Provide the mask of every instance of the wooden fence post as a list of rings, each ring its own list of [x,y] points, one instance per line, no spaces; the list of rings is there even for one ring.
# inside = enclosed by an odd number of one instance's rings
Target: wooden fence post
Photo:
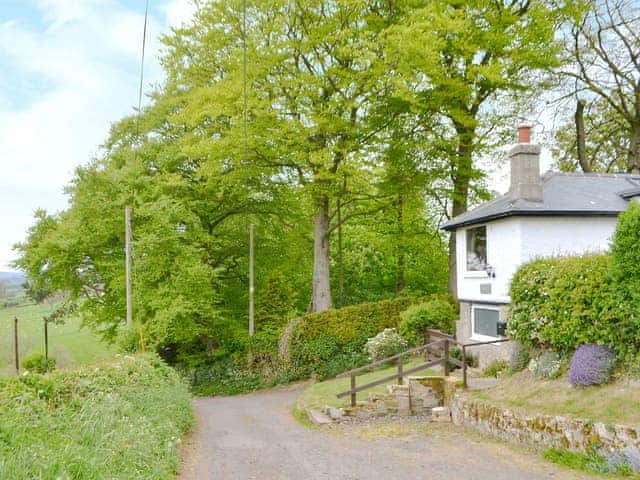
[[[444,376],[449,376],[449,340],[445,338],[444,343]]]
[[[351,401],[351,406],[354,407],[356,406],[356,392],[354,391],[356,387],[356,378],[355,374],[352,374],[351,377],[351,397],[350,395]]]
[[[16,374],[19,375],[20,370],[19,357],[18,334],[18,318],[16,315],[14,318],[14,344],[15,364]]]
[[[403,384],[403,356],[400,356],[398,360],[398,384],[401,385]]]
[[[466,351],[466,347],[463,343],[461,352],[462,352],[463,372],[463,384],[464,388],[467,388],[467,370]]]

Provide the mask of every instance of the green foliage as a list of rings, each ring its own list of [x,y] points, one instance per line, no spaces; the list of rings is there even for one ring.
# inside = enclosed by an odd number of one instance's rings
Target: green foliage
[[[305,315],[292,331],[289,340],[289,350],[291,371],[299,378],[306,378],[315,372],[320,378],[326,378],[367,363],[367,357],[362,352],[367,340],[386,328],[397,328],[400,320],[400,313],[418,300],[411,297],[401,297],[396,299],[358,305]],[[443,297],[431,297],[434,299]]]
[[[148,355],[143,357],[125,357],[113,362],[76,370],[56,371],[46,375],[30,374],[15,378],[0,379],[0,414],[2,421],[0,436],[0,477],[15,480],[39,478],[56,479],[116,478],[159,479],[174,479],[177,471],[177,447],[181,437],[193,424],[190,393],[175,372],[155,356]]]
[[[502,359],[496,359],[491,362],[482,372],[485,377],[491,377],[498,378],[501,374],[509,369],[509,361]]]
[[[633,473],[627,465],[613,464],[601,455],[594,451],[588,453],[574,452],[566,450],[552,448],[545,451],[543,455],[546,460],[562,466],[592,474],[619,475],[631,477]]]
[[[438,299],[411,306],[406,310],[400,313],[400,319],[399,330],[402,335],[415,345],[423,343],[427,329],[434,329],[448,333],[452,333],[455,327],[455,311],[450,301]]]
[[[531,351],[530,347],[519,342],[516,341],[512,343],[509,362],[509,370],[513,373],[519,372],[523,370],[528,366],[531,359]]]
[[[30,372],[42,374],[54,370],[56,366],[56,360],[53,358],[45,359],[44,354],[40,353],[34,353],[22,359],[22,368]]]
[[[287,324],[289,319],[296,312],[297,296],[298,296],[294,286],[288,278],[279,270],[274,270],[267,277],[262,288],[259,292],[257,299],[256,318],[256,330],[261,331],[268,331],[277,333]]]
[[[628,361],[640,349],[640,330],[638,326],[639,317],[637,311],[625,297],[625,292],[611,276],[612,256],[604,254],[553,258],[537,260],[522,266],[515,274],[511,284],[511,304],[508,323],[510,337],[527,346],[549,348],[567,355],[582,344],[594,343],[606,345],[616,350],[621,357]]]
[[[374,337],[368,339],[365,345],[364,350],[368,357],[369,361],[373,362],[378,361],[397,354],[407,350],[409,346],[408,341],[396,332],[395,328],[386,328]]]
[[[550,379],[557,378],[561,373],[562,360],[557,352],[546,352],[535,358],[531,359],[528,368],[535,378],[540,379]]]
[[[611,248],[612,256],[612,274],[618,288],[632,309],[630,313],[640,325],[640,202],[633,200],[626,211],[619,215],[618,221]]]
[[[465,360],[468,367],[478,367],[479,363],[479,357],[467,351]],[[457,360],[462,361],[462,349],[458,347],[451,347],[450,350],[450,356]],[[460,367],[451,363],[450,364],[450,370],[460,369]]]

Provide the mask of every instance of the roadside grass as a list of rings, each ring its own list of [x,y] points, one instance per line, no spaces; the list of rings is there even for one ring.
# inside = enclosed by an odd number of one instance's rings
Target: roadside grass
[[[341,392],[346,391],[350,389],[350,378],[339,378],[316,383],[310,385],[299,395],[294,403],[292,411],[294,417],[301,423],[307,426],[314,425],[307,419],[307,409],[321,409],[326,406],[342,407],[349,405],[349,397],[339,399],[335,396]],[[378,380],[391,375],[397,372],[397,366],[393,365],[385,368],[366,373],[357,377],[357,385],[361,385]],[[369,394],[373,392],[382,392],[386,391],[386,384],[382,384],[357,394],[357,400],[366,400]],[[419,365],[425,361],[419,358],[415,358],[408,362],[404,365],[405,370]],[[432,369],[428,369],[414,374],[415,375],[436,375],[441,373]],[[388,384],[397,383],[393,380],[390,380]]]
[[[552,380],[536,380],[527,370],[502,378],[498,385],[490,389],[470,392],[473,397],[500,406],[520,409],[527,412],[566,416],[611,424],[640,425],[640,402],[638,402],[639,388],[628,385],[622,380],[601,386],[578,388],[571,386],[565,376]]]
[[[591,474],[594,474],[608,478],[627,478],[633,476],[633,473],[629,467],[625,465],[610,465],[605,458],[595,453],[589,454],[580,453],[557,449],[548,449],[543,454],[543,458],[553,463],[567,468],[572,470],[576,470]]]
[[[4,308],[0,308],[0,375],[13,373],[13,318],[18,316],[19,345],[21,359],[35,352],[44,352],[43,317],[53,312],[57,306],[46,303],[40,304],[27,303],[21,305]],[[64,368],[80,364],[85,364],[113,357],[117,349],[101,342],[89,329],[81,328],[81,321],[77,318],[69,318],[62,325],[49,324],[49,347],[50,357],[55,358],[58,366]]]
[[[177,449],[181,435],[193,426],[190,394],[187,387],[173,370],[153,354],[135,357],[121,357],[113,361],[79,369],[55,371],[47,375],[30,374],[19,377],[0,379],[0,478],[16,480],[29,479],[62,479],[69,480],[94,478],[149,479],[175,479],[178,464]]]

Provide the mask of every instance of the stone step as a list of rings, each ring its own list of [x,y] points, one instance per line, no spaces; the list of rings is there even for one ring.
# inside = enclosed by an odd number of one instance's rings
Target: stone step
[[[308,409],[307,412],[308,417],[314,424],[319,425],[324,425],[333,423],[332,419],[324,413],[318,410],[312,409]]]

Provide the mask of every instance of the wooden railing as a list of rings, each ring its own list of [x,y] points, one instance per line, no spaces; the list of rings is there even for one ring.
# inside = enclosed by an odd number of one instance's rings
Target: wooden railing
[[[451,365],[461,368],[463,373],[463,384],[466,389],[468,382],[468,376],[466,358],[467,350],[476,346],[501,343],[510,340],[505,338],[492,341],[462,344],[452,336],[436,330],[429,330],[425,333],[428,340],[426,344],[349,371],[340,374],[335,378],[343,378],[350,377],[350,389],[336,395],[339,399],[349,395],[351,406],[356,406],[356,394],[373,387],[393,381],[402,384],[405,376],[442,364],[444,371],[444,376],[449,376]],[[356,379],[359,374],[369,371],[373,368],[386,364],[397,360],[397,372],[393,374],[357,387]],[[423,352],[427,354],[427,362],[406,370],[404,368],[404,357]],[[450,346],[455,345],[460,347],[462,360],[451,357]]]

